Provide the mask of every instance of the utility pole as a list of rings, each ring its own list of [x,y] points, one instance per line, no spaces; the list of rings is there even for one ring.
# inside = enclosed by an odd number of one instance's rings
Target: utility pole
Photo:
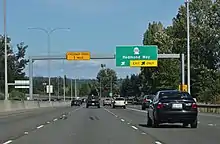
[[[75,78],[75,99],[77,96],[77,84],[76,86],[77,83]]]
[[[7,50],[7,35],[6,20],[7,20],[6,17],[6,0],[3,0],[3,13],[4,21],[3,19],[4,23],[4,46],[5,60],[4,65],[5,63],[5,100],[8,100],[8,70],[7,57],[8,59],[7,53],[8,55]]]
[[[58,79],[58,100],[59,98],[59,78],[61,77],[58,77],[57,81]]]
[[[65,87],[66,81],[65,80],[65,76],[64,74],[63,83],[63,88],[64,100],[65,102],[66,89],[66,85]]]
[[[113,94],[113,80],[112,79],[113,79],[111,75],[111,90],[110,89],[111,93],[111,98]]]
[[[189,26],[190,21],[189,6],[190,1],[188,0],[186,0],[187,14],[187,81],[188,85],[187,83],[188,91],[189,95],[191,93],[190,90],[190,24]]]
[[[71,80],[71,101],[73,98],[73,89],[72,82],[72,78]]]

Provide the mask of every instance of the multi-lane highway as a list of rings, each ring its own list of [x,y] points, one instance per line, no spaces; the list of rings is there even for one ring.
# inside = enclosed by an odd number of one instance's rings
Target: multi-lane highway
[[[0,142],[6,144],[12,143],[15,144],[33,144],[46,143],[61,144],[59,143],[68,144],[84,144],[88,143],[93,144],[152,144],[156,143],[159,144],[218,144],[220,143],[220,115],[204,114],[199,114],[199,125],[197,129],[186,128],[176,125],[163,125],[159,128],[150,128],[146,127],[146,111],[140,110],[140,106],[130,106],[126,109],[113,109],[110,107],[92,108],[85,108],[85,106],[79,107],[51,108],[8,114],[0,114]]]

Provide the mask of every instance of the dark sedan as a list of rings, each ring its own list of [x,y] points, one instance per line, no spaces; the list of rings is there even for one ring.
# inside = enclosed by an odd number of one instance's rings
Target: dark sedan
[[[157,93],[149,107],[147,115],[148,118],[147,123],[148,126],[158,127],[160,123],[182,123],[184,127],[187,127],[190,123],[191,128],[197,128],[197,122],[198,110],[196,102],[190,94],[186,92],[182,92],[174,90],[164,90],[166,91],[161,91],[157,92]]]

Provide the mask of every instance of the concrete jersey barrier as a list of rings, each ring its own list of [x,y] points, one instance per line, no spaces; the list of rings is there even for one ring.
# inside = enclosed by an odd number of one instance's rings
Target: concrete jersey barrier
[[[47,107],[56,107],[69,106],[70,104],[70,102],[69,101],[63,102],[50,102],[46,101],[41,102],[37,101],[13,101],[7,100],[9,101],[0,101],[0,112],[14,111],[18,110],[31,109]]]

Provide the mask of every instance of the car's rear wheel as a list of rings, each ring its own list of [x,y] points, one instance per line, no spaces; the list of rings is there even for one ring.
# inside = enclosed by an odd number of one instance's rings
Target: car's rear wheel
[[[86,108],[89,108],[88,104],[87,106],[86,104]]]
[[[115,108],[115,106],[113,104],[113,108]]]
[[[188,127],[189,124],[187,123],[183,123],[183,127]]]
[[[151,127],[152,125],[152,121],[149,115],[149,113],[147,113],[147,127]]]
[[[96,106],[99,108],[100,108],[100,105]]]
[[[190,124],[191,128],[197,128],[198,123],[197,120],[198,119],[194,120],[194,122]]]
[[[126,106],[122,107],[125,109],[126,109]]]

